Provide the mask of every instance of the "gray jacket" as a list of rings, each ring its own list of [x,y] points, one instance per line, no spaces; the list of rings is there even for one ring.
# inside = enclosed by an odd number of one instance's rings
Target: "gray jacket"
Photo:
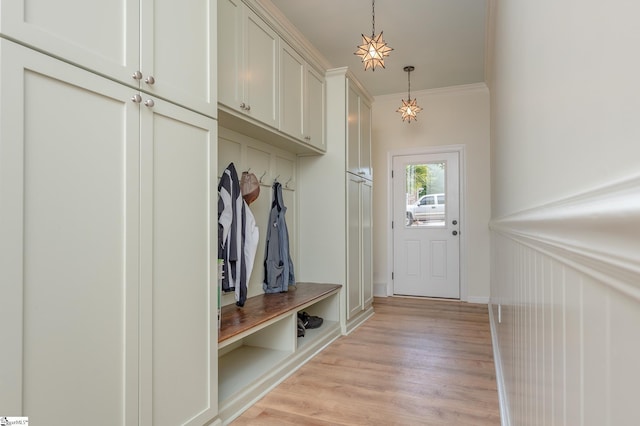
[[[265,269],[263,287],[265,293],[273,293],[288,292],[288,286],[295,285],[294,271],[289,249],[289,239],[287,227],[285,219],[285,214],[287,209],[284,205],[282,195],[282,185],[276,181],[273,185],[273,200],[266,232],[266,246],[264,264]]]

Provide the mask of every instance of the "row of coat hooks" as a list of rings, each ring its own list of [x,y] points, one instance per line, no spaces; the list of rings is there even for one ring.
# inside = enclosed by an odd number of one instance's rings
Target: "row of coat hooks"
[[[264,171],[262,175],[258,178],[260,184],[264,185],[268,185],[263,181],[265,176],[267,173],[267,171]],[[294,177],[290,176],[283,186],[283,188],[287,189],[291,189],[293,188],[289,188],[289,184],[292,180],[293,178]],[[274,184],[280,180],[277,179],[279,179],[281,175],[277,175],[275,179],[273,180],[272,184]],[[251,168],[250,168],[246,170],[246,174],[250,172]]]

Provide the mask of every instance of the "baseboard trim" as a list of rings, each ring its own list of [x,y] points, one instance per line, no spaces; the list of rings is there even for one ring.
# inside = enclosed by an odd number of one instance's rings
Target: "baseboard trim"
[[[466,303],[481,304],[489,304],[490,298],[487,296],[468,296],[466,301],[468,302]]]

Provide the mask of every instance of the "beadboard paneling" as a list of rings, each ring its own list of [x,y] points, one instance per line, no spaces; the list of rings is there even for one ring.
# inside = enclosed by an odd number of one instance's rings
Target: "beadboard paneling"
[[[640,338],[640,262],[637,257],[640,237],[640,179],[634,179],[492,222],[492,284],[491,307],[492,326],[504,425],[637,425],[640,421],[637,406],[637,385],[640,381]]]

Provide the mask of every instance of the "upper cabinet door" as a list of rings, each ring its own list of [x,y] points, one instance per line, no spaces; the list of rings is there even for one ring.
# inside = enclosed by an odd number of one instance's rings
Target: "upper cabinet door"
[[[279,37],[258,15],[246,8],[246,45],[244,50],[245,76],[245,111],[251,116],[258,120],[275,128],[278,128],[278,90],[279,86],[278,73]]]
[[[228,108],[255,119],[274,128],[278,128],[279,120],[279,73],[279,37],[262,19],[239,0],[218,0],[219,74],[218,81],[219,91],[219,102]]]
[[[325,125],[325,81],[323,77],[312,69],[311,67],[307,66],[306,77],[306,104],[305,131],[308,143],[326,152]]]
[[[217,31],[210,31],[217,26],[217,9],[215,0],[179,2],[172,0],[142,0],[141,44],[140,70],[142,74],[140,81],[140,89],[202,113],[213,118],[217,117]]]
[[[0,5],[0,32],[21,42],[97,72],[131,84],[138,84],[132,77],[133,73],[139,69],[140,51],[140,4],[138,0],[118,1],[52,0],[1,0]]]
[[[367,104],[363,98],[360,98],[360,113],[359,117],[360,123],[360,154],[359,167],[360,169],[359,174],[370,181],[372,178],[371,153],[371,107]]]
[[[218,75],[218,101],[230,108],[243,112],[245,111],[241,106],[244,101],[243,54],[243,30],[244,6],[240,0],[218,0],[218,24],[217,28],[218,38],[218,60],[219,64]]]
[[[359,120],[360,110],[360,98],[357,92],[349,84],[348,88],[347,99],[347,130],[346,163],[347,171],[355,174],[359,173],[359,156],[360,146],[359,148],[360,130]]]
[[[3,0],[0,4],[0,32],[25,44],[115,80],[172,101],[212,117],[217,116],[216,33],[209,30],[215,28],[217,11],[214,0],[192,2],[177,2],[170,0],[87,1],[83,0]]]
[[[281,42],[280,61],[281,61],[280,72],[280,130],[298,139],[304,140],[305,136],[304,99],[304,92],[305,62],[300,55],[295,52],[288,44]]]

